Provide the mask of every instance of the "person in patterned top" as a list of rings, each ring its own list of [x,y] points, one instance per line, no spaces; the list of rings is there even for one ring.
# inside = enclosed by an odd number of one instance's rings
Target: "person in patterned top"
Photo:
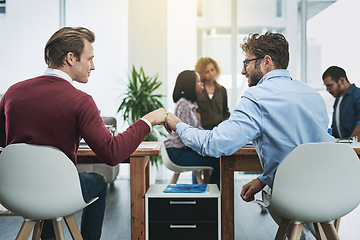
[[[200,76],[196,71],[185,70],[178,75],[173,92],[173,100],[176,104],[174,114],[184,122],[195,128],[202,129],[200,115],[197,111],[198,106],[196,102],[197,96],[203,89],[203,85],[200,80]],[[209,182],[211,184],[216,184],[220,187],[220,165],[219,158],[210,157],[201,155],[184,145],[177,133],[173,132],[166,137],[165,146],[171,161],[180,166],[209,166],[213,168]]]

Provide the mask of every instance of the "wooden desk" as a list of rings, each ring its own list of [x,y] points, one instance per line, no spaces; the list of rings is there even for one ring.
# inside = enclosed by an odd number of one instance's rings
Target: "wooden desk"
[[[234,228],[234,171],[263,171],[257,154],[254,148],[243,147],[230,156],[224,156],[220,158],[220,175],[221,179],[220,183],[221,193],[221,209],[222,213],[221,217],[222,231],[222,239],[231,240],[235,239]]]
[[[141,146],[152,145],[157,145],[153,148],[139,148],[131,155],[129,159],[124,161],[123,163],[130,163],[130,175],[131,207],[131,240],[145,240],[145,194],[149,187],[149,164],[150,156],[155,155],[159,155],[160,151],[161,143],[159,142],[143,142]],[[87,147],[88,148],[79,148],[78,153],[78,163],[101,163],[96,157],[95,153],[91,149]]]
[[[256,171],[263,172],[256,150],[252,147],[243,147],[230,156],[224,156],[220,158],[221,194],[221,204],[222,214],[221,218],[222,230],[222,239],[227,240],[231,240],[235,239],[234,222],[234,171]],[[360,158],[360,145],[352,147]]]

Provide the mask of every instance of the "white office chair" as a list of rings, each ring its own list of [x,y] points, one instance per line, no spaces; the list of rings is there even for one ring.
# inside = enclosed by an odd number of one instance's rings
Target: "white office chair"
[[[179,177],[181,172],[192,171],[194,171],[196,176],[197,181],[199,184],[208,183],[208,178],[207,174],[209,174],[209,173],[205,171],[209,171],[212,170],[212,167],[206,166],[180,166],[172,162],[167,153],[167,151],[165,147],[163,138],[162,137],[157,129],[153,128],[153,130],[157,138],[161,143],[161,154],[164,165],[170,170],[174,172],[173,176],[170,182],[171,184],[175,184],[177,181]],[[201,171],[204,170],[204,180],[201,176]]]
[[[320,224],[328,239],[338,239],[337,231],[333,223],[334,220],[339,219],[350,212],[357,207],[360,202],[360,191],[357,190],[360,184],[360,162],[355,152],[350,146],[339,143],[311,143],[298,146],[285,158],[279,166],[275,176],[271,198],[263,196],[264,205],[268,206],[269,211],[283,218],[275,239],[285,239],[292,223],[293,227],[291,234],[291,239],[300,239],[301,234],[304,222],[313,222],[319,239],[320,232],[318,227]]]
[[[27,239],[34,227],[33,239],[39,239],[41,234],[43,220],[52,218],[56,236],[56,239],[64,239],[64,235],[61,222],[63,217],[66,222],[73,239],[82,239],[82,237],[73,214],[87,206],[98,198],[93,199],[89,204],[85,203],[82,195],[78,173],[74,164],[63,152],[53,147],[33,145],[22,143],[7,145],[0,155],[0,203],[7,209],[14,213],[23,217],[24,221],[16,239]]]

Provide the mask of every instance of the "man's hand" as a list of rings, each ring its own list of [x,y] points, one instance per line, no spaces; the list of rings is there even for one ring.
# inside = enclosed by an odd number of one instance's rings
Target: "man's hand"
[[[175,131],[175,128],[176,124],[181,122],[181,120],[173,114],[169,112],[170,113],[167,113],[165,122],[165,126],[169,133],[169,130]]]
[[[244,201],[249,202],[255,200],[254,195],[263,189],[266,186],[257,178],[255,179],[243,186],[242,190],[240,194],[241,197]]]
[[[357,136],[358,137],[358,141],[360,141],[360,125],[357,125],[354,130],[352,134],[351,133],[351,137],[353,137]]]
[[[142,117],[149,121],[152,125],[152,126],[157,125],[163,125],[165,121],[166,114],[166,110],[164,108],[160,108],[158,109],[153,111],[149,113]]]

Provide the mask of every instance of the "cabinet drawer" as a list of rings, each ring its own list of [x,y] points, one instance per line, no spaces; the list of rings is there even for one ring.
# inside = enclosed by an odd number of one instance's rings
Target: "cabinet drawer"
[[[218,226],[216,222],[203,222],[181,223],[157,222],[149,222],[149,240],[185,240],[183,239],[190,240],[197,240],[201,239],[212,240],[218,240]]]
[[[148,203],[149,207],[148,211],[149,221],[209,221],[218,221],[218,198],[149,198]]]

